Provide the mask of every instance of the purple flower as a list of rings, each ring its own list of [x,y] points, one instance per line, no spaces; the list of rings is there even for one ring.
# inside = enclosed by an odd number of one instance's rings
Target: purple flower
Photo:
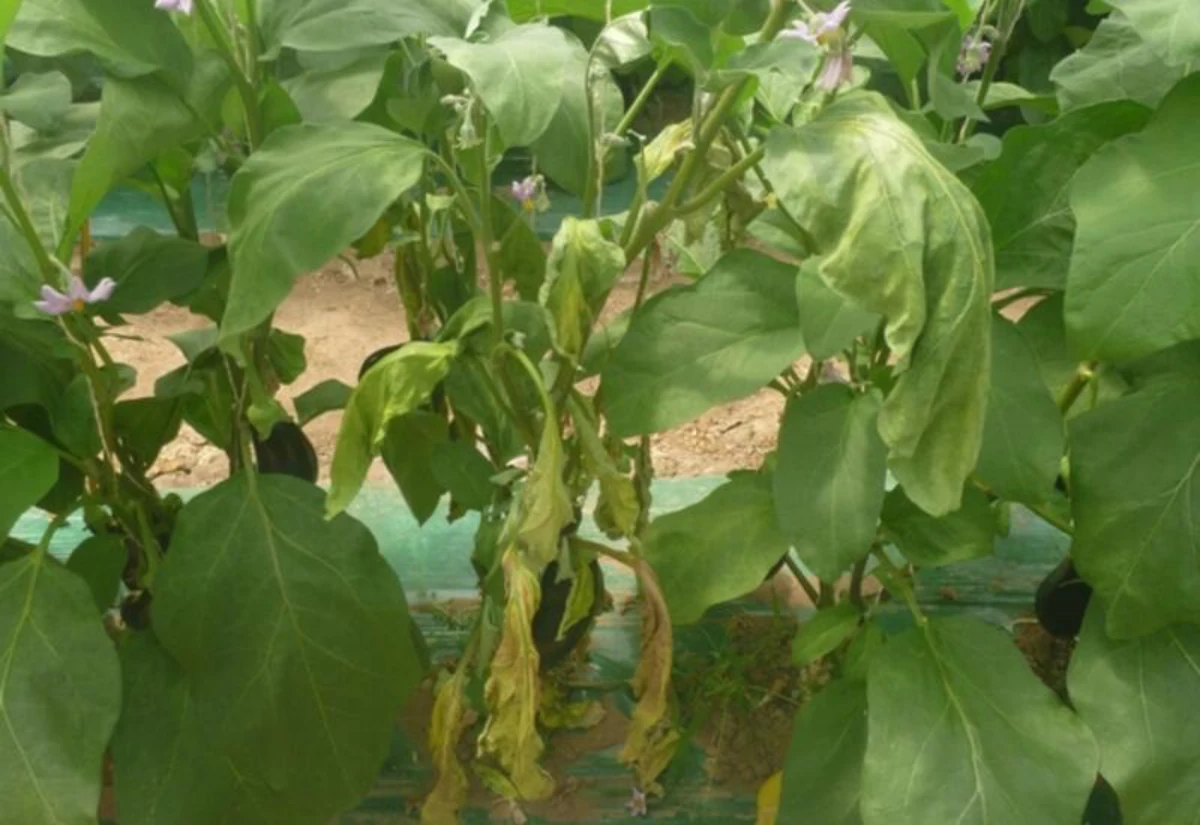
[[[790,28],[783,31],[779,36],[803,39],[814,45],[827,46],[839,33],[842,25],[850,11],[850,0],[844,0],[830,12],[813,14],[807,21],[796,21]]]
[[[979,36],[968,36],[963,42],[957,62],[957,71],[964,76],[969,76],[981,70],[989,61],[993,45]]]
[[[511,183],[510,192],[512,197],[521,204],[526,211],[532,212],[537,209],[541,184],[539,176],[530,176],[522,180]]]
[[[645,792],[635,787],[631,791],[631,799],[626,805],[631,817],[644,817],[648,816],[648,808],[647,797]]]
[[[66,293],[61,292],[48,285],[44,285],[41,290],[42,300],[34,302],[35,308],[44,313],[56,316],[60,316],[73,312],[83,312],[86,306],[109,300],[117,285],[111,278],[104,278],[90,291],[79,276],[72,276]]]
[[[155,8],[160,10],[178,12],[182,13],[186,15],[191,15],[193,11],[194,0],[155,0]]]
[[[825,60],[820,74],[815,83],[817,88],[827,91],[834,91],[851,80],[853,71],[853,57],[848,48],[837,51],[832,51],[826,54]]]

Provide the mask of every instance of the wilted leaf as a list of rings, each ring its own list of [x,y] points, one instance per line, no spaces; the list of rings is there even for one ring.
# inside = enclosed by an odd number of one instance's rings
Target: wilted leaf
[[[457,756],[457,748],[468,719],[465,691],[469,668],[461,665],[451,678],[446,679],[438,689],[431,717],[428,743],[438,775],[436,784],[421,806],[421,825],[458,825],[458,811],[465,802],[468,788],[467,776]]]
[[[620,246],[606,239],[598,222],[577,220],[568,216],[555,237],[547,263],[546,280],[541,289],[541,301],[549,311],[554,321],[557,348],[575,359],[579,358],[598,314],[608,297],[609,292],[625,270],[625,256]]]
[[[597,481],[600,489],[599,497],[595,507],[594,518],[598,527],[611,538],[632,535],[636,528],[641,509],[635,485],[628,475],[620,471],[605,447],[590,415],[581,405],[571,402],[572,420],[582,448],[584,466]]]
[[[572,500],[564,479],[565,456],[556,418],[552,415],[546,417],[536,459],[520,495],[520,519],[518,533],[521,545],[531,560],[540,570],[558,557],[560,541],[563,530],[574,521],[574,509]]]

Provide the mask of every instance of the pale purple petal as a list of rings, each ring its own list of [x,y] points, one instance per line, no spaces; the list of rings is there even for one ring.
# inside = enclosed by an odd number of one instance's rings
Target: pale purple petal
[[[843,0],[835,9],[825,16],[824,23],[824,29],[826,32],[839,27],[843,24],[851,9],[851,5],[850,0]]]
[[[853,58],[851,52],[847,50],[828,53],[825,60],[821,73],[815,84],[817,88],[827,91],[834,91],[851,80],[853,69]]]
[[[514,199],[524,204],[530,204],[536,200],[538,192],[538,181],[536,177],[532,176],[520,181],[514,181],[511,186],[511,194]]]
[[[191,15],[193,11],[193,0],[156,0],[155,4],[155,8],[160,10],[178,12],[182,13],[186,15]]]
[[[89,291],[86,285],[78,275],[73,275],[70,281],[67,294],[72,301],[88,302],[90,295]]]
[[[801,39],[814,45],[817,45],[817,36],[805,21],[795,21],[791,27],[780,32],[780,37],[797,39]]]
[[[105,277],[93,288],[86,299],[87,303],[92,304],[107,301],[112,295],[117,285],[113,279]]]
[[[646,793],[638,788],[631,789],[631,797],[626,807],[632,817],[644,817],[648,816],[648,803]]]
[[[70,297],[47,285],[43,285],[41,289],[42,300],[34,302],[34,307],[40,311],[52,315],[62,315],[70,312],[73,306],[73,301]]]
[[[981,70],[989,61],[992,49],[992,44],[981,38],[973,37],[968,37],[963,42],[957,62],[957,71],[964,76],[969,76]]]

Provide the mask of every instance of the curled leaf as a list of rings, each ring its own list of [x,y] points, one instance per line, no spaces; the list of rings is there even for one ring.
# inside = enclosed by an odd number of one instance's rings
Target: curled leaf
[[[554,782],[538,763],[544,746],[537,730],[537,715],[540,703],[539,690],[539,657],[533,642],[531,626],[540,598],[539,578],[519,550],[511,546],[505,553],[502,563],[505,575],[507,596],[501,641],[492,660],[490,674],[485,687],[485,700],[490,716],[479,741],[480,752],[494,757],[506,772],[515,792],[520,799],[534,800],[547,798],[554,791]]]
[[[522,546],[539,571],[558,557],[560,533],[575,520],[571,496],[563,479],[565,462],[562,441],[554,418],[547,418],[541,439],[538,455],[521,496],[518,535]]]
[[[429,735],[429,744],[439,776],[434,788],[423,804],[421,810],[421,825],[458,825],[458,811],[465,801],[468,785],[466,774],[456,755],[456,747],[468,720],[465,704],[465,686],[469,668],[462,665],[452,677],[443,682],[437,693],[433,710]]]
[[[584,467],[598,481],[600,490],[594,513],[595,524],[611,539],[632,535],[636,528],[640,509],[637,492],[632,479],[620,470],[607,450],[596,428],[594,421],[580,404],[571,403],[571,408],[575,429],[581,445]]]

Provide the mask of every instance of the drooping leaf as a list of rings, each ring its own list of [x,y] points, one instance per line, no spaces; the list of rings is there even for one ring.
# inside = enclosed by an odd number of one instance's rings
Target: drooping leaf
[[[827,686],[801,709],[795,720],[791,744],[784,764],[780,812],[800,812],[823,825],[860,825],[864,821],[859,811],[862,786],[863,763],[867,745],[867,692],[865,684],[858,680],[842,679]],[[781,818],[779,825],[787,821]]]
[[[437,477],[433,464],[433,457],[437,448],[449,440],[449,430],[444,417],[426,411],[416,410],[393,420],[387,427],[387,434],[381,449],[381,456],[417,522],[422,525],[432,516],[447,488]]]
[[[802,264],[797,282],[797,299],[800,326],[809,355],[816,361],[823,361],[840,354],[850,346],[854,339],[875,329],[880,321],[879,316],[859,309],[853,302],[833,289],[820,278],[817,262],[810,260]]]
[[[1076,224],[1068,202],[1068,186],[1076,171],[1104,144],[1145,127],[1150,113],[1139,104],[1123,101],[1076,109],[1047,124],[1018,126],[1006,131],[1002,156],[986,166],[970,185],[991,223],[995,247],[997,274],[996,288],[1025,287],[1065,288]]]
[[[437,385],[446,378],[457,350],[457,345],[414,342],[387,356],[368,371],[351,396],[340,427],[331,473],[331,486],[327,507],[330,516],[342,512],[353,499],[364,482],[373,457],[379,453],[391,421],[413,411],[428,399]]]
[[[437,783],[421,805],[421,825],[443,825],[457,821],[457,812],[464,803],[469,785],[465,771],[457,756],[458,744],[468,721],[465,691],[467,677],[471,672],[469,668],[461,667],[438,688],[432,713],[429,735],[429,745],[438,774]]]
[[[846,601],[833,607],[822,609],[801,625],[793,641],[792,652],[793,663],[799,667],[803,667],[822,658],[835,650],[855,632],[861,620],[861,613],[853,603]]]
[[[509,0],[508,6],[513,19],[520,22],[541,17],[572,16],[601,21],[605,20],[610,6],[614,18],[642,10],[649,5],[650,0],[615,0],[611,3],[597,3],[592,0]]]
[[[298,424],[302,427],[323,414],[344,409],[352,396],[353,388],[342,382],[332,378],[321,382],[295,397],[293,402],[296,409]]]
[[[913,503],[900,487],[888,493],[883,506],[882,523],[888,537],[895,542],[908,560],[919,566],[932,567],[947,565],[987,555],[993,552],[996,533],[996,518],[984,493],[971,486],[963,492],[961,508],[941,517],[931,516]]]
[[[634,535],[641,509],[636,488],[631,477],[620,470],[607,450],[598,432],[596,423],[582,405],[571,402],[574,427],[581,446],[584,467],[596,478],[600,491],[593,516],[598,527],[611,538]]]
[[[0,111],[40,132],[53,131],[68,112],[72,99],[72,91],[70,81],[63,73],[55,72],[21,74],[11,86],[0,95]]]
[[[102,626],[87,584],[41,550],[32,550],[0,564],[0,698],[0,783],[5,789],[2,819],[15,825],[88,825],[95,822],[101,787],[101,762],[120,708],[120,677],[115,652]]]
[[[699,620],[709,607],[739,597],[753,590],[788,551],[788,542],[777,526],[770,476],[759,473],[739,473],[696,504],[653,519],[644,540],[645,557],[655,571],[674,624],[688,624]]]
[[[24,512],[38,502],[55,484],[59,471],[58,458],[53,447],[36,436],[24,430],[0,426],[0,536],[7,536],[12,527]]]
[[[77,156],[84,148],[95,130],[100,108],[99,102],[72,104],[51,131],[40,132],[15,121],[10,124],[11,142],[16,160],[21,161],[43,158],[66,160]]]
[[[823,581],[832,581],[869,552],[884,499],[888,452],[877,430],[881,400],[878,393],[858,394],[841,385],[825,385],[790,402],[783,421],[776,467],[773,475],[775,509],[780,526],[806,565]]]
[[[664,431],[689,421],[715,406],[742,398],[760,389],[803,354],[804,344],[799,329],[795,287],[796,269],[752,250],[738,250],[726,256],[695,284],[668,289],[651,298],[633,317],[628,329],[602,372],[602,399],[611,430],[620,437]]]
[[[24,0],[9,33],[6,45],[25,53],[45,57],[58,57],[83,51],[92,53],[117,77],[137,77],[165,70],[181,78],[190,70],[192,53],[180,31],[166,14],[154,8],[153,0]]]
[[[283,86],[306,122],[316,122],[354,119],[364,112],[372,103],[379,88],[389,56],[385,51],[373,51],[350,63],[323,71],[307,71],[283,82]]]
[[[429,43],[444,54],[449,63],[467,75],[498,128],[503,142],[510,147],[532,146],[545,132],[559,109],[564,93],[565,69],[572,64],[576,46],[563,30],[546,25],[527,24],[513,27],[486,41],[475,42],[445,37],[431,37]]]
[[[1132,100],[1149,107],[1156,107],[1167,93],[1187,72],[1183,67],[1171,67],[1136,31],[1123,14],[1113,12],[1103,20],[1085,47],[1064,59],[1052,71],[1049,78],[1057,88],[1058,100],[1062,111],[1109,101]]]
[[[386,208],[420,180],[426,151],[420,144],[373,124],[339,122],[325,125],[305,124],[277,130],[234,176],[229,196],[230,246],[233,273],[228,306],[222,322],[222,338],[229,338],[252,328],[270,315],[288,293],[298,275],[321,267],[369,230]]]
[[[625,256],[620,246],[604,237],[599,222],[583,221],[567,217],[556,235],[547,261],[546,280],[541,291],[541,302],[546,306],[554,320],[556,344],[559,350],[577,359],[580,355],[596,319],[612,288],[625,270]]]
[[[1200,698],[1200,630],[1193,624],[1171,625],[1149,636],[1119,642],[1106,636],[1103,606],[1093,600],[1084,624],[1079,644],[1073,655],[1068,676],[1071,700],[1098,740],[1104,777],[1119,794],[1122,817],[1127,825],[1188,825],[1200,805],[1200,788],[1192,779],[1194,766],[1200,758],[1200,740],[1195,736],[1194,709]]]
[[[934,620],[891,639],[873,655],[868,678],[869,730],[863,774],[862,814],[865,825],[928,825],[932,822],[984,825],[1021,822],[1031,825],[1057,825],[1080,821],[1099,766],[1096,744],[1084,724],[1032,673],[1007,634],[975,619]]]
[[[812,235],[823,255],[820,274],[827,283],[866,310],[887,318],[887,340],[902,370],[881,412],[880,431],[889,448],[889,467],[921,507],[937,515],[957,508],[963,483],[975,466],[981,441],[990,365],[989,300],[992,291],[993,267],[990,232],[981,208],[966,188],[927,153],[918,136],[894,116],[888,102],[874,94],[856,94],[839,100],[802,128],[775,128],[768,140],[764,167],[782,202]]]
[[[84,280],[93,287],[103,278],[111,278],[118,284],[111,298],[104,303],[104,312],[137,314],[149,312],[164,302],[179,298],[193,291],[200,285],[208,271],[208,249],[200,244],[178,237],[160,235],[147,227],[139,227],[122,238],[100,244],[84,262]]]
[[[1173,622],[1200,622],[1200,567],[1195,562],[1198,534],[1200,495],[1197,474],[1200,463],[1200,426],[1191,412],[1200,402],[1200,386],[1194,380],[1180,379],[1155,383],[1134,394],[1102,406],[1073,420],[1069,428],[1071,467],[1071,500],[1076,529],[1072,553],[1079,571],[1106,604],[1108,634],[1121,639],[1151,633]]]
[[[646,17],[650,41],[655,46],[660,62],[677,62],[688,70],[695,77],[702,78],[712,66],[716,57],[714,46],[714,31],[710,26],[698,19],[691,8],[662,4],[650,9]]]
[[[1166,62],[1172,66],[1186,65],[1190,70],[1200,58],[1200,8],[1191,3],[1181,3],[1170,0],[1106,0],[1110,6],[1125,14],[1133,28],[1154,51],[1165,58]]]
[[[170,551],[155,580],[154,628],[163,646],[180,665],[190,684],[188,702],[211,744],[238,777],[247,808],[259,822],[325,822],[360,799],[372,785],[390,744],[395,715],[422,676],[403,591],[366,528],[346,515],[325,520],[321,490],[287,475],[256,476],[242,473],[188,502],[180,512]]]
[[[463,36],[473,14],[480,5],[479,0],[308,0],[265,0],[261,14],[261,28],[266,45],[265,56],[273,59],[282,47],[311,52],[336,52],[376,45],[386,45],[413,35]]]
[[[491,503],[495,489],[490,480],[498,471],[473,445],[465,442],[448,440],[434,445],[430,458],[430,468],[437,486],[450,492],[455,502],[469,509],[482,510]]]
[[[128,553],[123,542],[116,536],[91,536],[73,550],[67,562],[67,569],[85,581],[91,593],[97,609],[102,613],[110,609],[115,602],[121,583],[121,576],[128,560]]]
[[[572,499],[564,477],[566,460],[556,418],[552,413],[546,416],[536,459],[521,493],[518,537],[527,557],[536,569],[542,569],[559,556],[560,542],[564,529],[573,522],[575,517]]]
[[[1079,224],[1067,287],[1066,320],[1072,347],[1084,358],[1110,361],[1136,358],[1200,336],[1200,291],[1194,287],[1200,277],[1200,172],[1188,135],[1200,128],[1200,75],[1194,75],[1176,86],[1143,132],[1115,141],[1096,153],[1078,172],[1070,184],[1070,204]]]
[[[985,421],[984,440],[979,459],[978,474],[995,494],[1006,500],[1037,504],[1046,501],[1053,492],[1065,446],[1065,433],[1062,416],[1043,378],[1035,352],[1015,325],[1001,318],[994,318],[992,326],[992,384]]]

